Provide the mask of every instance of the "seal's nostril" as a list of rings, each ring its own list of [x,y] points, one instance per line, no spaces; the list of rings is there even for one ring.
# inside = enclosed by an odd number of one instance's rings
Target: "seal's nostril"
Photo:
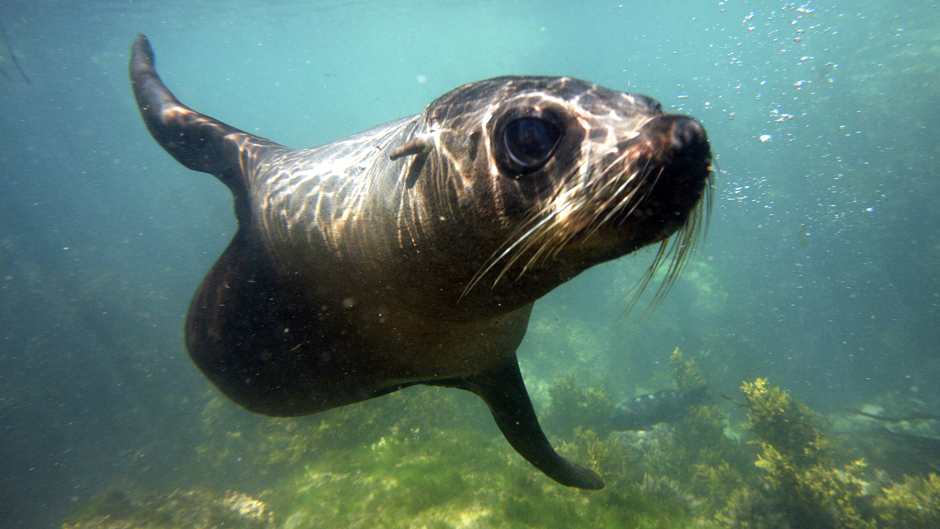
[[[700,123],[692,118],[683,117],[679,117],[673,122],[672,135],[673,143],[672,148],[676,150],[681,150],[698,146],[707,145],[707,139],[704,129]]]
[[[657,143],[663,149],[673,155],[677,155],[683,158],[695,158],[707,155],[709,148],[707,135],[703,126],[695,119],[683,115],[659,115],[645,124],[642,131],[644,135]]]

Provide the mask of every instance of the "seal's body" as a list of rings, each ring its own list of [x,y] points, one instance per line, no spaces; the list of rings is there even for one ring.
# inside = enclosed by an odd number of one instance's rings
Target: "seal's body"
[[[710,152],[703,128],[691,118],[663,114],[655,101],[569,78],[505,77],[469,84],[440,97],[423,112],[315,149],[293,150],[239,130],[183,106],[158,79],[148,41],[141,35],[134,44],[130,67],[133,88],[144,120],[156,141],[186,167],[215,175],[232,190],[240,230],[198,289],[190,308],[186,326],[186,344],[195,363],[227,396],[248,409],[268,415],[302,415],[372,398],[418,383],[471,390],[486,401],[506,438],[526,459],[561,484],[592,489],[604,486],[598,475],[557,455],[540,429],[518,369],[515,352],[524,335],[533,301],[589,267],[665,239],[680,229],[687,239],[709,176]]]

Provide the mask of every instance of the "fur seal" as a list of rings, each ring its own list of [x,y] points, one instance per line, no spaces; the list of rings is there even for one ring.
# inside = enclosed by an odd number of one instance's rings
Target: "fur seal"
[[[186,347],[197,366],[230,399],[256,413],[281,416],[305,415],[383,395],[419,383],[473,391],[486,402],[509,443],[536,468],[563,485],[588,489],[604,487],[599,475],[556,454],[542,431],[521,377],[515,352],[524,335],[534,301],[587,268],[671,237],[674,271],[700,227],[711,172],[709,144],[703,127],[691,118],[663,113],[659,104],[646,96],[623,93],[567,77],[502,77],[464,85],[433,101],[421,114],[400,119],[318,148],[295,150],[232,127],[182,105],[163,84],[155,70],[153,49],[143,34],[133,44],[129,68],[134,94],[145,124],[156,141],[185,167],[214,175],[232,191],[239,228],[232,241],[200,285],[189,308],[185,329]]]

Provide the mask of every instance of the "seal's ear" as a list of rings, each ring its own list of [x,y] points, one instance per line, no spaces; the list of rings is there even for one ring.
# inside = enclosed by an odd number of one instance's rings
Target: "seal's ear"
[[[389,159],[393,161],[405,156],[427,154],[434,148],[434,137],[430,134],[423,134],[405,143],[390,154]]]
[[[422,134],[406,142],[389,155],[389,159],[393,161],[406,156],[415,156],[407,175],[406,182],[406,187],[409,189],[414,186],[423,168],[429,153],[434,149],[434,138],[432,134]]]

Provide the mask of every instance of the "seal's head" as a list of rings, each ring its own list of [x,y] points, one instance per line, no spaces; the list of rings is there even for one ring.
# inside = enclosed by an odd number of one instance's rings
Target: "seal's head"
[[[503,277],[511,276],[510,289],[499,301],[515,298],[520,303],[529,302],[594,264],[616,258],[680,232],[672,246],[662,248],[656,263],[670,255],[674,257],[669,277],[673,277],[700,228],[707,209],[711,155],[705,129],[693,118],[664,113],[659,103],[645,96],[619,92],[573,78],[503,77],[465,85],[431,103],[423,116],[432,170],[423,172],[415,184],[437,188],[431,196],[447,198],[428,205],[444,223],[455,214],[475,217],[474,224],[489,224],[475,250],[483,253],[462,293],[465,303],[481,280],[496,289]],[[499,242],[495,247],[485,247],[486,240]]]

